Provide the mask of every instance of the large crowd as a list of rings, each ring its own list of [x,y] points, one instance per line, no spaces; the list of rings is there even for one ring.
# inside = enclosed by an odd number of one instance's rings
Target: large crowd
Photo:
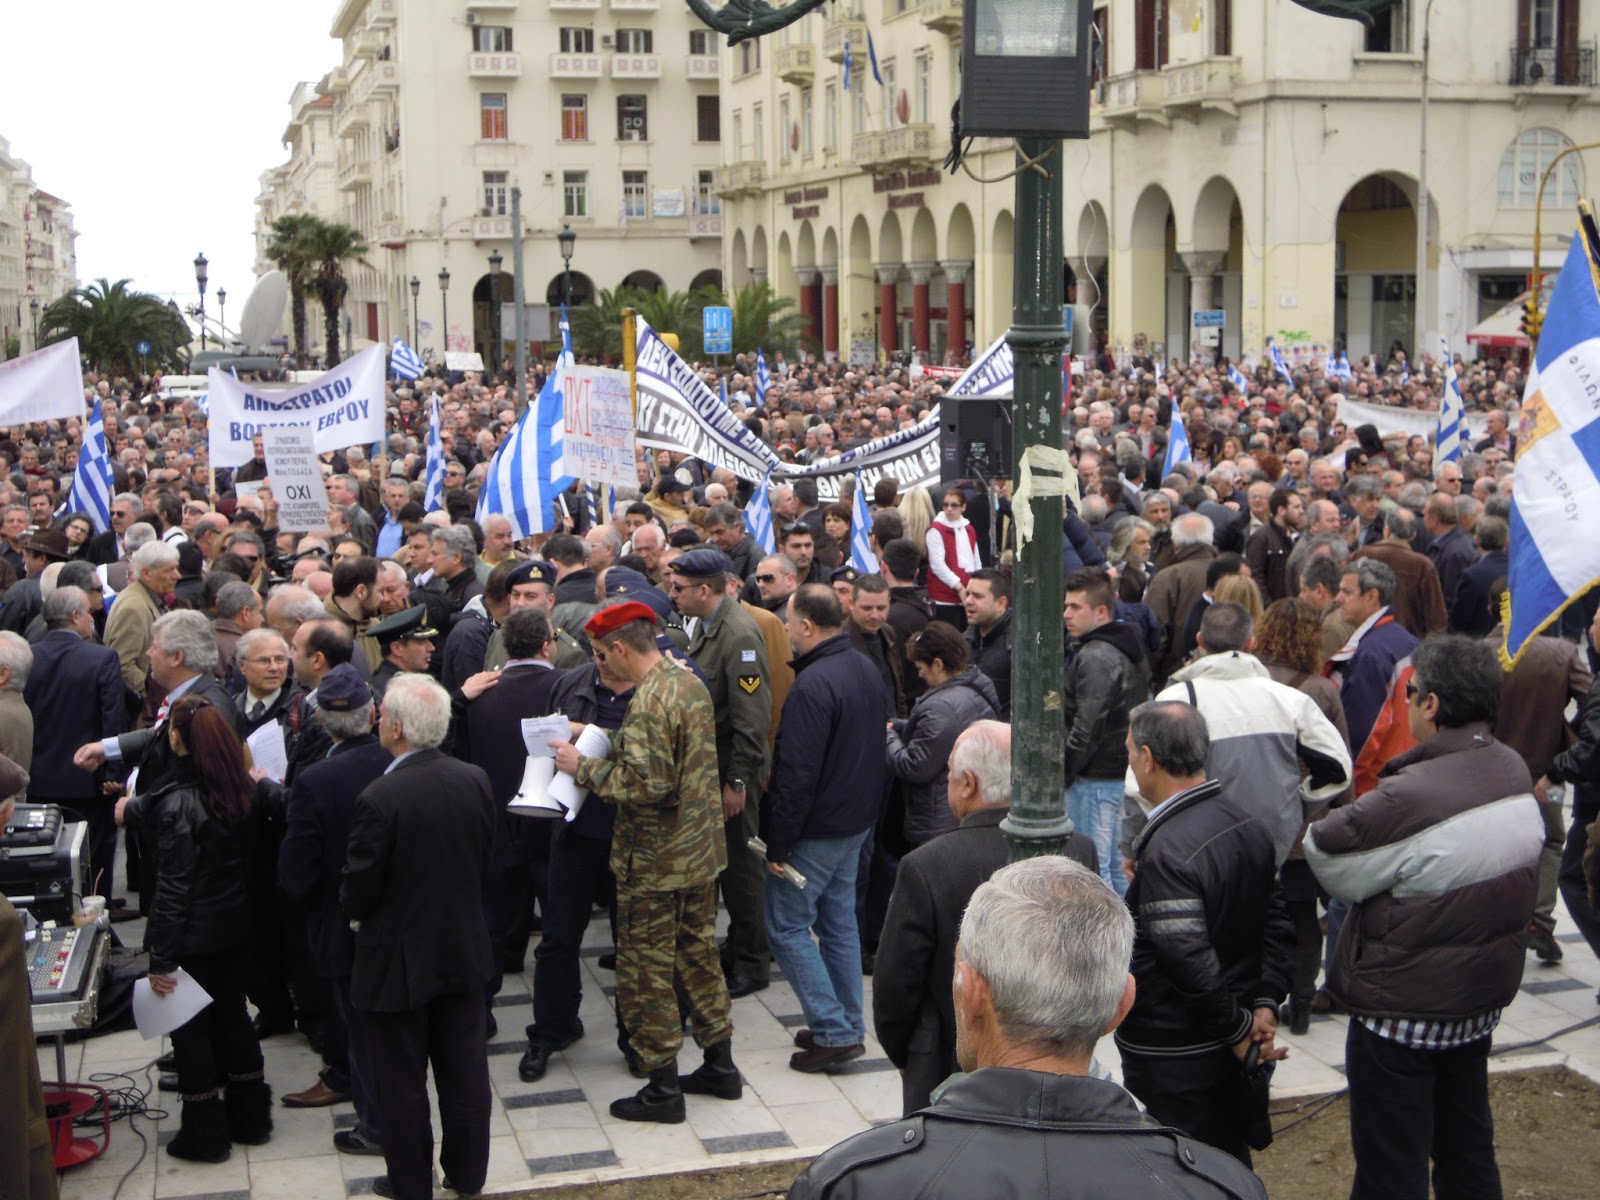
[[[1341,400],[1411,409],[1437,406],[1443,366],[1395,352],[1347,372],[1091,360],[1072,373],[1064,439],[1079,477],[1063,521],[1062,796],[1074,828],[1061,857],[1005,868],[1013,656],[1010,485],[977,479],[901,489],[887,476],[864,499],[875,571],[852,565],[852,479],[824,505],[810,476],[770,487],[773,546],[758,545],[746,521],[753,483],[679,453],[640,451],[637,483],[599,512],[581,480],[546,515],[549,532],[520,540],[504,515],[473,519],[488,463],[517,418],[509,382],[433,374],[391,390],[385,441],[322,456],[330,505],[324,529],[282,531],[263,450],[237,470],[210,469],[204,406],[153,379],[85,379],[101,406],[116,485],[107,530],[67,503],[85,422],[0,428],[0,755],[26,772],[26,801],[59,805],[87,821],[91,882],[117,918],[144,914],[151,990],[169,994],[181,967],[214,1001],[174,1035],[164,1067],[182,1119],[166,1155],[209,1162],[271,1137],[273,1100],[260,1040],[301,1035],[324,1065],[284,1106],[355,1105],[336,1148],[385,1160],[377,1195],[429,1197],[435,1156],[427,1077],[437,1091],[445,1185],[470,1196],[486,1177],[490,1104],[486,1047],[517,1008],[493,1003],[507,972],[532,977],[518,1075],[532,1084],[580,1037],[581,943],[597,905],[611,914],[617,1051],[643,1086],[610,1109],[622,1121],[683,1122],[686,1094],[738,1100],[734,1001],[768,988],[775,963],[805,1009],[790,1067],[835,1072],[863,1054],[869,1026],[902,1074],[905,1118],[817,1160],[794,1195],[979,1195],[997,1170],[1032,1195],[1104,1195],[1119,1183],[1119,1129],[1175,1195],[1259,1195],[1249,1151],[1266,1145],[1269,1076],[1315,1013],[1347,1012],[1356,1196],[1426,1196],[1431,1156],[1440,1196],[1499,1195],[1484,1071],[1490,1037],[1532,954],[1556,961],[1555,898],[1599,955],[1600,925],[1583,880],[1587,827],[1600,810],[1600,706],[1590,700],[1600,619],[1579,603],[1508,672],[1498,663],[1523,375],[1513,362],[1456,363],[1464,405],[1487,420],[1455,461],[1435,463],[1431,440],[1341,421]],[[927,417],[947,386],[910,366],[855,367],[775,356],[763,396],[743,355],[722,378],[733,411],[786,462],[813,465]],[[428,413],[437,397],[442,420],[443,504],[423,508]],[[1047,1186],[1026,1146],[1056,1140],[1079,1131]],[[1115,1030],[1121,1087],[1092,1061],[1097,1040]],[[1172,423],[1183,422],[1190,454],[1167,469]],[[564,720],[530,745],[524,720]],[[687,1027],[701,1061],[680,1073]]]

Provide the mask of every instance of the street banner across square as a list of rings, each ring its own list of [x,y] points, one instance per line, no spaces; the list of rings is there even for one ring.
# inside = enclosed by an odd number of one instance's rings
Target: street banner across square
[[[280,390],[242,381],[213,366],[208,373],[208,419],[211,462],[218,467],[238,467],[253,458],[253,435],[272,425],[303,425],[311,427],[318,454],[358,445],[366,446],[385,438],[385,379],[387,346],[371,346],[306,384]]]

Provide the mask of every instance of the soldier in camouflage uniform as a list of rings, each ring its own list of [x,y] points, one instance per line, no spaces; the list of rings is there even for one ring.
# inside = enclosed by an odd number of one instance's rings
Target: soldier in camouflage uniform
[[[649,1083],[635,1096],[612,1102],[611,1113],[618,1119],[676,1124],[685,1121],[684,1089],[734,1100],[743,1092],[731,1054],[730,1003],[715,944],[716,878],[725,866],[714,713],[707,689],[689,670],[664,658],[656,647],[656,616],[648,606],[631,601],[601,610],[585,626],[597,656],[616,675],[637,685],[624,722],[613,736],[610,756],[605,760],[583,757],[568,743],[552,743],[558,768],[573,774],[580,785],[619,808],[609,861],[618,886],[616,1000],[634,1049],[649,1074]],[[680,1082],[676,1063],[683,1035],[674,982],[683,989],[705,1064]]]
[[[507,578],[507,594],[510,610],[525,607],[540,607],[549,615],[554,608],[555,570],[553,564],[540,560],[531,560],[520,564]],[[588,649],[564,629],[556,628],[554,664],[559,670],[586,665],[591,661]],[[502,630],[497,627],[491,635],[485,651],[483,670],[498,670],[508,661]]]

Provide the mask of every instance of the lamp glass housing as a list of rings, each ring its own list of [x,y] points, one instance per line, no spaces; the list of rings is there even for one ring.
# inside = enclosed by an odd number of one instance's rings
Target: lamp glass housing
[[[1077,0],[1024,0],[1024,2],[980,3],[977,7],[977,22],[974,33],[975,49],[979,55],[1013,57],[1055,57],[1076,55],[1077,51]]]
[[[438,282],[441,291],[447,291],[450,280],[450,274],[447,268],[441,268],[438,274]]]
[[[561,257],[565,263],[570,263],[574,249],[577,234],[568,225],[564,225],[557,237],[560,248]]]
[[[1093,0],[963,0],[964,27],[972,32],[961,47],[960,135],[1012,138],[1088,138],[1089,130],[1090,19]]]

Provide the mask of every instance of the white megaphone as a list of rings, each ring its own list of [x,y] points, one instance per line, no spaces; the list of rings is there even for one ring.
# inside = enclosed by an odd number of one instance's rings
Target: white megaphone
[[[552,794],[552,781],[557,776],[554,757],[529,757],[526,762],[523,779],[516,794],[508,805],[508,812],[522,816],[553,819],[566,817],[568,812]]]

